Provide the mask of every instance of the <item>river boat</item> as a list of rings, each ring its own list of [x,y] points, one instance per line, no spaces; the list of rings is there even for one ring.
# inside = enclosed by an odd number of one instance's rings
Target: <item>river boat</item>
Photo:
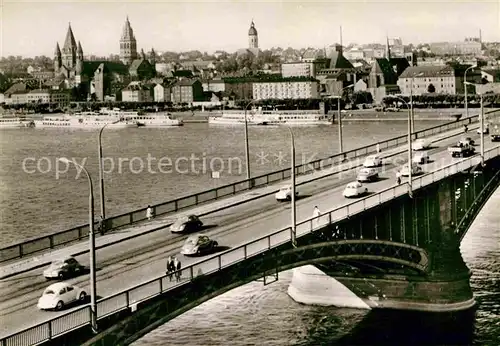
[[[45,116],[40,120],[34,120],[35,126],[37,128],[67,128],[90,129],[100,128],[106,125],[109,128],[113,128],[117,129],[122,128],[132,128],[138,126],[137,122],[124,119],[116,116],[104,115],[93,112],[82,112],[80,113],[76,113],[72,115],[65,114],[56,116]]]
[[[270,110],[263,110],[260,106],[259,108],[250,110],[246,112],[247,122],[248,125],[297,125],[301,126],[308,125],[329,125],[331,122],[326,115],[322,114],[317,110],[294,110],[290,111]],[[208,120],[209,124],[240,125],[245,123],[245,111],[225,111],[219,116],[211,116]]]
[[[27,118],[17,117],[6,117],[4,118],[0,118],[0,129],[13,128],[34,127],[35,124],[34,124],[33,120],[25,119]]]

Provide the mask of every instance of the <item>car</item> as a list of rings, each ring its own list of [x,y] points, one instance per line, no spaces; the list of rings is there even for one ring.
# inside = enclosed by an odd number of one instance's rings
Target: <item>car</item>
[[[191,236],[187,238],[184,244],[181,249],[181,254],[186,255],[184,256],[200,255],[204,253],[213,252],[218,245],[218,243],[207,236],[203,234],[197,234]]]
[[[411,170],[412,176],[414,176],[423,173],[423,171],[420,165],[415,163],[413,163],[412,166],[412,172]],[[409,176],[409,165],[407,164],[405,164],[402,168],[400,172],[402,177],[403,175],[404,177]]]
[[[365,168],[376,167],[382,165],[382,160],[380,156],[378,155],[370,155],[366,157],[364,162],[363,165]]]
[[[460,138],[459,145],[460,143],[465,146],[467,145],[474,146],[475,142],[471,137],[463,137],[461,140]]]
[[[177,219],[170,227],[170,231],[173,233],[190,232],[195,232],[199,230],[203,226],[203,222],[198,218],[198,216],[192,214],[190,215],[182,216]]]
[[[43,271],[43,276],[47,279],[63,279],[77,275],[81,274],[86,268],[78,262],[74,257],[69,256],[53,261],[47,269]]]
[[[418,164],[425,164],[429,162],[430,160],[430,159],[427,152],[418,152],[413,155],[412,162]]]
[[[343,192],[343,196],[347,198],[356,197],[358,197],[368,192],[368,189],[361,184],[360,182],[356,181],[357,182],[352,182],[348,184],[347,185]]]
[[[358,173],[357,177],[357,181],[360,182],[365,182],[376,181],[378,178],[378,172],[376,169],[372,168],[361,168]]]
[[[77,286],[69,284],[65,282],[59,282],[51,285],[47,287],[44,291],[42,295],[39,299],[37,305],[38,309],[43,310],[52,310],[50,309],[61,310],[65,306],[77,301],[85,302],[87,298],[87,293],[82,289]]]
[[[489,134],[489,124],[484,124],[483,129],[483,134]],[[479,127],[477,130],[478,135],[479,134],[481,134],[481,130]]]
[[[292,190],[292,189],[291,185],[284,185],[286,186],[282,186],[279,191],[275,194],[275,197],[277,201],[287,201],[291,200]],[[296,197],[298,194],[297,190],[295,193]]]
[[[422,138],[414,141],[412,145],[412,150],[418,151],[419,150],[424,150],[430,147],[432,143],[431,142],[431,141],[427,139]]]

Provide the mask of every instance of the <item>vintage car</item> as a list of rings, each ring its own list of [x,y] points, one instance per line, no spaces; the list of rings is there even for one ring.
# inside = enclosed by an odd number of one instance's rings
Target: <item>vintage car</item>
[[[362,168],[358,171],[357,180],[359,182],[369,182],[378,180],[378,173],[377,169],[371,168]]]
[[[78,262],[74,257],[69,256],[53,261],[47,269],[43,271],[43,276],[47,279],[52,279],[56,278],[61,280],[69,277],[73,277],[81,274],[86,268]]]
[[[380,156],[378,155],[368,155],[370,156],[366,157],[364,162],[363,165],[365,168],[376,167],[382,165],[382,160]]]
[[[77,286],[69,284],[65,282],[59,282],[51,285],[46,288],[42,295],[39,299],[37,305],[38,309],[45,310],[55,309],[56,310],[60,310],[64,308],[64,306],[68,305],[77,301],[85,302],[87,298],[87,293],[82,289]]]
[[[187,216],[182,216],[177,219],[170,227],[170,231],[173,233],[182,233],[195,232],[200,230],[204,223],[195,215],[185,215]]]
[[[291,200],[292,188],[292,186],[290,185],[284,185],[286,186],[282,186],[279,191],[275,194],[275,197],[277,201],[287,201]],[[298,194],[298,193],[296,190],[295,193],[296,197]]]
[[[412,145],[412,150],[418,151],[419,150],[424,150],[430,148],[430,147],[432,143],[431,141],[427,139],[422,138],[414,141]]]
[[[355,181],[357,182],[354,182],[348,183],[343,192],[343,196],[347,198],[358,197],[363,195],[367,193],[368,189],[361,184],[362,183]]]
[[[430,160],[430,159],[427,152],[419,152],[414,154],[413,153],[412,162],[418,164],[425,164],[429,162]]]
[[[422,167],[418,164],[414,163],[411,165],[412,171],[411,170],[412,176],[415,176],[423,173]],[[409,167],[411,167],[407,164],[406,164],[400,169],[401,176],[407,177],[410,173]]]
[[[200,255],[212,252],[217,248],[218,244],[217,242],[211,239],[207,236],[203,234],[197,234],[191,236],[187,238],[184,244],[181,249],[181,254],[188,256],[196,255]]]

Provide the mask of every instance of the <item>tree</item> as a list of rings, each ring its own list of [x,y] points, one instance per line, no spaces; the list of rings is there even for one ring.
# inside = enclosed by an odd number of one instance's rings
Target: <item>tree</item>
[[[435,92],[435,88],[433,84],[429,84],[427,90],[429,93],[433,93]]]

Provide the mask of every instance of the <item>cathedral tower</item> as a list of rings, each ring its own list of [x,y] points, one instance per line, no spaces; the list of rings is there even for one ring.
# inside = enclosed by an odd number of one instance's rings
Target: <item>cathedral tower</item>
[[[129,21],[128,16],[127,16],[120,41],[120,60],[126,65],[130,65],[133,60],[137,59],[137,45],[132,28]]]
[[[61,51],[58,43],[56,43],[56,46],[54,54],[54,72],[57,74],[62,66],[62,60]]]
[[[77,58],[77,47],[75,39],[70,24],[69,25],[67,33],[62,51],[62,64],[69,69],[73,69],[75,67]]]
[[[258,36],[257,31],[254,24],[253,19],[248,33],[249,39],[249,48],[252,49],[258,49]]]

